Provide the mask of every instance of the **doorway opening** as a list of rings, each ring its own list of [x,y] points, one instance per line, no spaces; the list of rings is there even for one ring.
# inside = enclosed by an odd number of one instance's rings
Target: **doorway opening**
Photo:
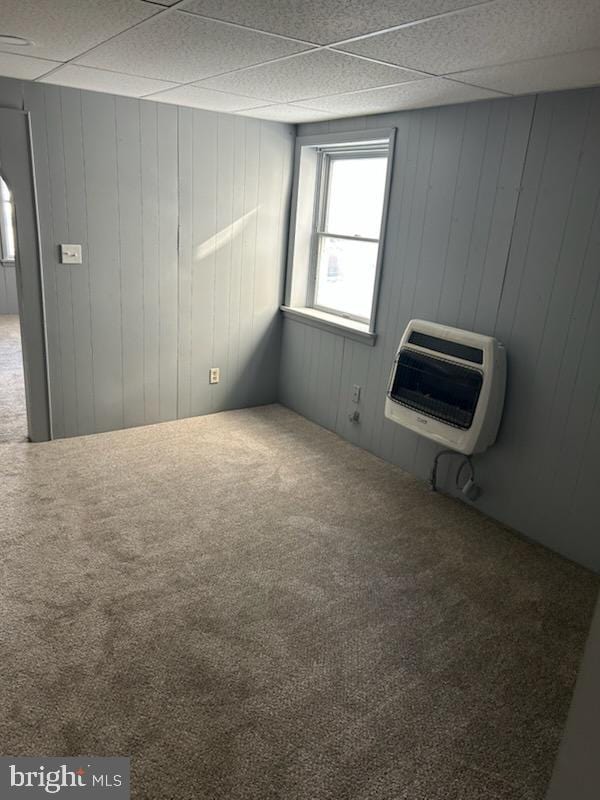
[[[0,174],[0,443],[11,442],[23,442],[28,440],[28,431],[19,309],[17,289],[16,260],[15,214],[12,194],[6,182]]]

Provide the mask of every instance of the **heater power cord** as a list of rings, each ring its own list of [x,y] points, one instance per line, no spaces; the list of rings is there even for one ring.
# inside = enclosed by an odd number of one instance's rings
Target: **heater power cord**
[[[430,486],[432,491],[437,492],[437,477],[439,461],[442,456],[460,456],[462,459],[458,466],[456,474],[456,488],[469,499],[473,501],[477,499],[481,491],[475,482],[475,473],[473,464],[470,456],[461,454],[449,449],[445,449],[437,453],[434,459],[430,479]],[[466,465],[469,470],[469,475],[465,483],[461,485],[461,476]]]

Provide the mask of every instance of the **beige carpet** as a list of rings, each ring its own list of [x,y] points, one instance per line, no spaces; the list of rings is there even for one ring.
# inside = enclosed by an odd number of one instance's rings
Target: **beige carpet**
[[[27,437],[27,426],[22,358],[19,319],[18,315],[0,315],[0,443],[26,441]]]
[[[277,405],[53,443],[3,445],[0,481],[0,611],[0,754],[131,754],[134,798],[153,800],[531,800],[544,797],[598,586],[597,579],[579,567],[520,539],[460,503],[432,493],[411,477]]]

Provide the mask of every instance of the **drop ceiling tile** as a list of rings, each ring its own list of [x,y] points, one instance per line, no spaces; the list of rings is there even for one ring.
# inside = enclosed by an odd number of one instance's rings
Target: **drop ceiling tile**
[[[277,104],[240,112],[240,115],[272,121],[294,124],[308,122],[323,121],[321,120],[331,119],[334,115],[328,112],[322,112],[317,110],[305,108],[297,105]]]
[[[357,116],[365,114],[375,114],[414,108],[445,105],[503,96],[495,92],[465,85],[441,78],[431,78],[386,88],[318,98],[302,102],[304,106],[345,116]]]
[[[176,85],[172,83],[86,67],[69,64],[61,67],[50,75],[41,79],[40,82],[126,96],[139,97],[143,95],[172,87]]]
[[[224,91],[236,91],[251,97],[266,97],[275,103],[284,103],[294,100],[300,101],[305,98],[363,89],[414,80],[423,76],[394,67],[379,64],[328,50],[320,50],[303,54],[286,60],[260,66],[227,75],[218,76],[202,82],[203,86]]]
[[[204,20],[196,16],[175,11],[169,11],[101,45],[78,61],[85,65],[118,70],[122,72],[177,82],[189,82],[297,52],[308,47],[287,39],[245,30],[218,22]]]
[[[440,75],[474,68],[600,46],[600,3],[595,0],[500,0],[496,2],[468,9],[463,12],[344,45],[340,49]]]
[[[367,3],[361,0],[278,0],[209,0],[186,0],[180,8],[196,13],[262,30],[289,36],[321,44],[326,44],[359,35],[473,4],[476,0],[375,0]]]
[[[4,53],[0,52],[0,75],[6,77],[15,78],[25,80],[32,80],[58,66],[57,62],[9,53]]]
[[[32,41],[32,45],[25,47],[0,45],[1,51],[62,61],[70,59],[123,30],[151,16],[161,10],[159,6],[153,6],[138,0],[63,0],[1,0],[0,27],[2,33],[20,36]]]
[[[512,94],[521,94],[573,88],[600,84],[600,49],[594,49],[529,60],[452,74],[453,79]]]
[[[215,111],[232,112],[240,110],[250,109],[265,105],[265,101],[201,88],[190,85],[174,88],[152,95],[148,98],[155,101]]]

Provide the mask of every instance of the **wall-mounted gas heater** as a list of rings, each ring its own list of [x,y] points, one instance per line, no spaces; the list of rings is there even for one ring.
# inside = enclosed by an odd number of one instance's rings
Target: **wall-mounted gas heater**
[[[506,377],[506,360],[505,349],[495,338],[421,320],[412,320],[408,325],[400,343],[391,373],[385,406],[386,417],[456,452],[466,455],[482,452],[494,443],[502,415]]]

